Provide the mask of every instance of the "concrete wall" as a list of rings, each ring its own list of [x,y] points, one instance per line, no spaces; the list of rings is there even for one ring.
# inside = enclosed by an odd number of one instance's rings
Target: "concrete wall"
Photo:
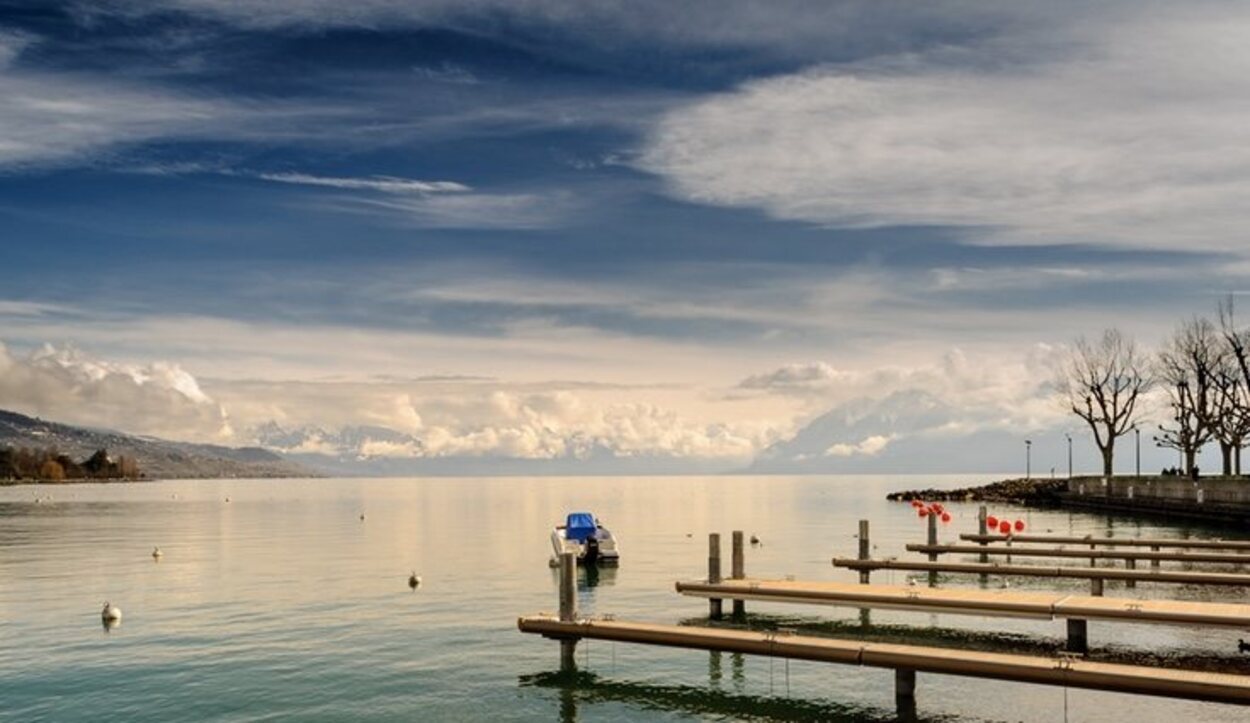
[[[1168,501],[1185,502],[1192,504],[1215,503],[1226,505],[1250,506],[1250,479],[1240,478],[1201,478],[1197,481],[1179,477],[1114,477],[1110,478],[1092,477],[1076,477],[1068,481],[1068,492],[1070,497],[1162,502]]]

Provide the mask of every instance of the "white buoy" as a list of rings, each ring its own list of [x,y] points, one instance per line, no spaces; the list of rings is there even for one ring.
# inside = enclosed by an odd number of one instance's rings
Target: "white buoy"
[[[106,601],[103,608],[101,617],[104,624],[119,623],[122,618],[122,612],[120,608],[113,606],[110,602]]]
[[[422,578],[413,571],[410,575],[408,582],[410,588],[414,590],[420,586],[422,582]]]

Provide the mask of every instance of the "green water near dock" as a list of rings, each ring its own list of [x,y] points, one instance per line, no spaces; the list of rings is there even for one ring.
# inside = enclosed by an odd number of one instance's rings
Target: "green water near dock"
[[[699,621],[707,602],[677,596],[671,583],[705,573],[708,531],[727,533],[740,528],[764,542],[747,550],[747,573],[764,577],[854,581],[856,574],[831,568],[830,557],[856,555],[856,520],[871,519],[874,556],[905,556],[904,544],[923,540],[925,527],[908,505],[884,501],[887,491],[933,485],[964,486],[975,477],[767,477],[210,481],[0,488],[0,719],[7,721],[390,721],[891,720],[895,714],[891,671],[591,642],[578,645],[579,674],[559,676],[557,644],[516,631],[516,616],[557,608],[556,573],[548,567],[550,527],[571,509],[594,511],[622,541],[622,565],[579,577],[579,606],[584,613],[667,623]],[[917,694],[921,720],[1065,720],[1082,721],[1242,721],[1244,708],[921,674]],[[1064,623],[874,611],[871,638],[1035,653],[1062,647]],[[1235,632],[1164,626],[1091,624],[1091,644],[1121,657],[1240,666]],[[1064,511],[1031,511],[997,506],[991,511],[1025,520],[1033,533],[1168,536],[1231,533]],[[749,604],[752,625],[797,627],[850,637],[858,631],[859,612],[849,609]],[[1244,590],[1142,585],[1133,591],[1109,584],[1107,594],[1250,602]],[[976,528],[976,505],[950,503],[953,521],[941,530],[944,542]],[[1086,590],[1086,582],[1015,579],[1013,588]],[[105,599],[123,608],[123,623],[104,630],[98,613]],[[873,581],[902,583],[907,574],[882,572]],[[414,569],[424,581],[414,593],[406,583]],[[955,577],[943,584],[976,586],[976,579]],[[149,555],[155,545],[165,553],[158,563]]]

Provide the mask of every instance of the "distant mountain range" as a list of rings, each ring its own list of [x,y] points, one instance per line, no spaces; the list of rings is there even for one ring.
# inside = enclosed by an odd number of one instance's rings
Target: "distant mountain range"
[[[318,472],[273,452],[257,447],[236,448],[214,445],[179,442],[128,435],[113,431],[90,429],[51,422],[0,409],[0,446],[24,447],[44,449],[52,447],[75,458],[84,458],[99,449],[107,449],[111,455],[134,456],[141,472],[148,478],[202,478],[259,477],[263,478],[319,476]]]

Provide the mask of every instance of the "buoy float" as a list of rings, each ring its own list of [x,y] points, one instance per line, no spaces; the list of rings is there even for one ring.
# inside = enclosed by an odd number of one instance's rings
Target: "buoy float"
[[[1010,522],[1006,520],[1002,520],[999,525],[999,529],[1000,533],[1006,535],[1011,533],[1012,526]]]
[[[941,515],[941,521],[944,523],[949,523],[952,519],[950,513],[943,512]]]
[[[920,518],[924,518],[928,516],[929,512],[928,508],[920,507],[918,510],[918,515]]]
[[[1025,527],[1025,523],[1021,520],[1017,520],[1014,524],[1014,528],[1016,532],[1020,532],[1024,531]]]
[[[998,519],[994,516],[988,516],[986,521],[989,529],[992,530],[998,527]]]

